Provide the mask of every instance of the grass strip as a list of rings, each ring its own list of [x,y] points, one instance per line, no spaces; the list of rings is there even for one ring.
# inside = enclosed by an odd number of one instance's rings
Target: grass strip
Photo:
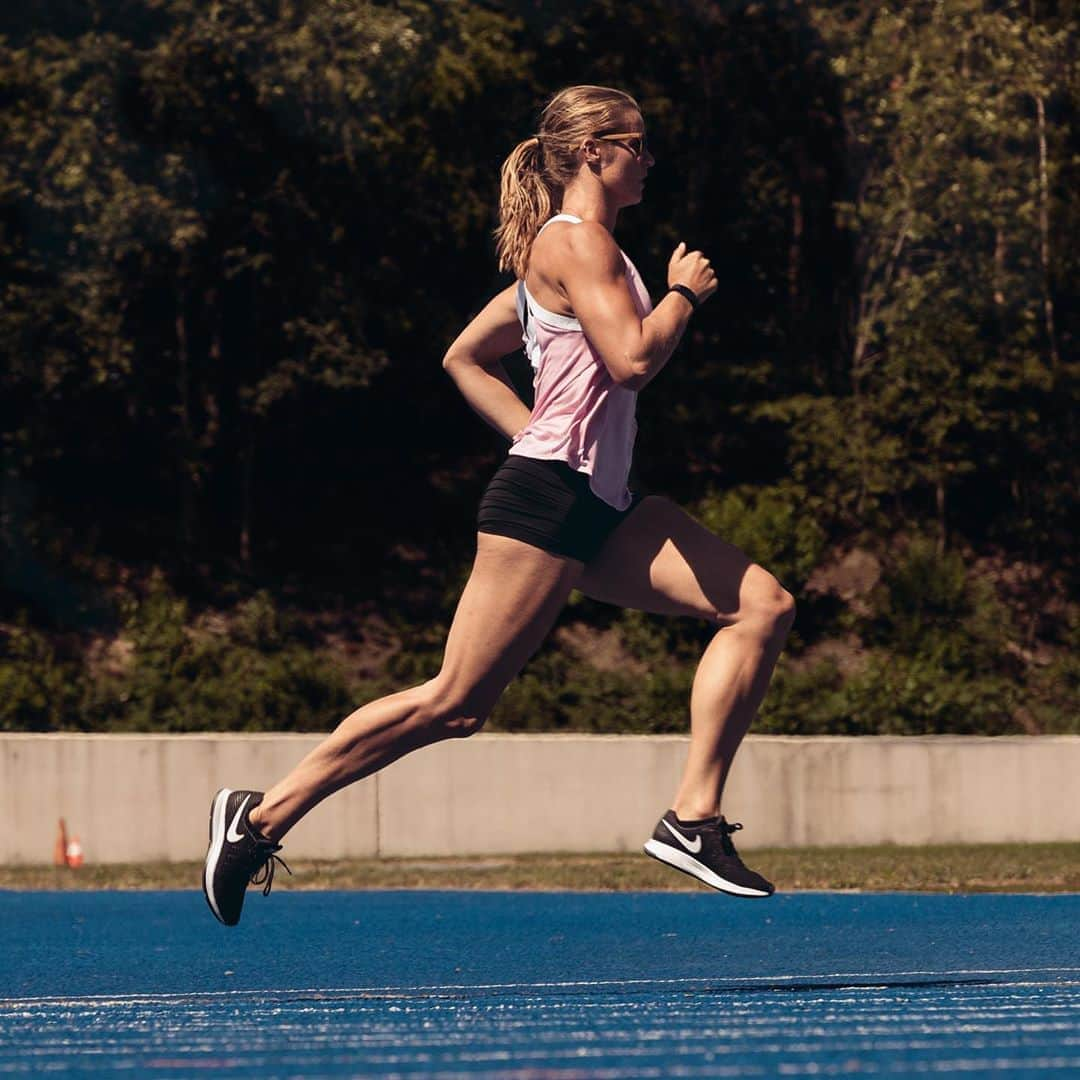
[[[814,889],[874,891],[993,892],[1080,892],[1080,843],[907,846],[764,849],[744,852],[745,862],[774,881],[781,892]],[[379,858],[332,861],[295,860],[292,878],[279,872],[274,885],[283,889],[442,889],[621,891],[691,891],[705,888],[694,880],[639,854],[581,854],[576,853],[440,858]],[[80,890],[200,889],[202,863],[178,863],[93,865],[77,869],[0,866],[0,889],[33,890]]]

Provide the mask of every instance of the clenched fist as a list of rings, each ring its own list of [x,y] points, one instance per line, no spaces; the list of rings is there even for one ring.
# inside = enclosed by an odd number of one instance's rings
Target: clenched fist
[[[679,284],[691,289],[700,303],[716,292],[718,281],[709,261],[700,251],[687,251],[685,242],[680,242],[674,251],[669,262],[668,273],[668,286]]]

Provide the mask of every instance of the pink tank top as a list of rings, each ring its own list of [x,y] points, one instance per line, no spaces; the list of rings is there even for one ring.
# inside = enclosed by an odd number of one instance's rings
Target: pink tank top
[[[617,384],[575,318],[551,312],[539,305],[521,280],[517,292],[517,312],[523,327],[523,342],[534,372],[535,401],[527,426],[515,436],[509,454],[538,459],[563,461],[576,471],[589,474],[591,491],[618,511],[628,508],[632,499],[627,485],[637,427],[635,416],[637,393]],[[652,303],[638,271],[624,252],[628,285],[641,319],[652,311]],[[553,221],[581,222],[580,218],[561,213],[548,220],[540,231]]]

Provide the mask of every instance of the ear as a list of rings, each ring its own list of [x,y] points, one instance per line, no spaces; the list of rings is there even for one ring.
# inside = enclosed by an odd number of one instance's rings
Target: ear
[[[601,150],[599,141],[590,136],[583,141],[581,147],[582,159],[584,164],[592,168],[600,168],[602,164]]]

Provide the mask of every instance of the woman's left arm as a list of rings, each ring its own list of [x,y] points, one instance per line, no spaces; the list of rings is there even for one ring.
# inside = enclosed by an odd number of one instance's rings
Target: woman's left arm
[[[515,309],[516,283],[495,296],[467,326],[449,348],[443,360],[443,368],[448,372],[472,409],[488,423],[510,440],[527,425],[531,412],[517,395],[500,360],[521,346],[521,329]]]

